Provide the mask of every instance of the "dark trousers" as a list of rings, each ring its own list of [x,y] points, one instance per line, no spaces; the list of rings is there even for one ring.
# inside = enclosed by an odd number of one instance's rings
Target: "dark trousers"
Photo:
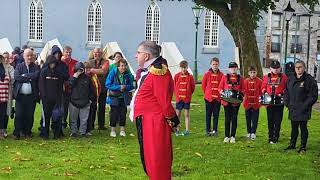
[[[71,94],[67,93],[64,93],[63,96],[63,107],[64,115],[62,124],[65,129],[67,126],[67,125],[68,109],[70,100]]]
[[[89,132],[94,129],[94,125],[96,116],[97,107],[97,103],[98,102],[94,101],[90,104],[90,109],[88,118],[87,123],[87,132]]]
[[[110,126],[112,127],[116,127],[116,124],[119,123],[119,126],[125,126],[126,122],[126,118],[127,108],[124,102],[124,99],[119,99],[119,105],[117,106],[112,106],[111,104],[110,117]]]
[[[13,133],[16,137],[20,137],[20,134],[27,135],[29,136],[32,135],[32,129],[34,121],[34,113],[36,105],[36,100],[34,96],[32,95],[24,95],[20,94],[19,93],[18,98],[15,103],[16,114],[15,119],[14,126],[15,128]]]
[[[7,102],[1,102],[0,105],[0,129],[7,129],[8,120],[7,111]]]
[[[229,102],[227,106],[224,106],[225,116],[225,137],[235,137],[236,133],[237,125],[237,118],[240,105],[236,106],[234,106],[231,104]],[[230,125],[231,127],[231,134],[230,131]]]
[[[98,100],[98,113],[97,111],[98,117],[98,124],[99,128],[104,128],[105,126],[105,115],[106,99],[106,92],[101,92],[101,93]]]
[[[291,121],[291,136],[290,145],[294,147],[296,146],[296,144],[297,138],[299,134],[299,130],[298,129],[300,125],[301,137],[301,148],[306,148],[308,136],[307,121]]]
[[[41,135],[46,138],[48,138],[49,137],[50,121],[52,118],[52,112],[57,103],[55,102],[47,102],[43,101],[43,108],[45,119],[44,124],[42,124],[42,130]],[[57,120],[59,121],[52,121],[52,125],[51,126],[55,137],[58,137],[61,131],[61,126],[62,122],[58,122],[62,120]]]
[[[282,105],[280,106],[268,106],[267,109],[268,126],[269,140],[270,141],[277,142],[280,136],[281,123],[282,121],[283,116],[283,112],[284,106]]]
[[[206,100],[205,99],[206,115],[206,131],[208,134],[211,130],[211,117],[213,117],[213,130],[217,132],[218,128],[218,124],[219,114],[221,105],[222,104],[217,101],[213,100],[215,101],[210,102]]]
[[[249,109],[245,111],[246,120],[247,128],[247,132],[251,134],[252,133],[254,133],[255,135],[258,123],[259,113],[259,109],[255,110],[254,108],[249,108]]]

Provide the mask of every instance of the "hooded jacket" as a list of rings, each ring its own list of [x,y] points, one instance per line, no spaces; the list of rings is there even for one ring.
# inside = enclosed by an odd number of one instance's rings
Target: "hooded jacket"
[[[71,88],[71,96],[70,103],[76,107],[78,108],[82,108],[86,106],[90,101],[94,101],[95,100],[94,93],[94,89],[89,76],[84,73],[86,72],[84,72],[81,74],[76,78],[77,77],[72,77],[70,78],[68,83]],[[78,62],[75,66],[75,68],[76,70],[82,68],[84,69],[84,66],[82,62]]]
[[[63,87],[63,80],[57,68],[58,60],[53,56],[51,55],[47,57],[46,61],[46,65],[41,69],[39,81],[39,86],[40,94],[42,101],[51,102],[60,102],[62,97]],[[50,68],[49,65],[51,64],[55,64],[55,68]]]

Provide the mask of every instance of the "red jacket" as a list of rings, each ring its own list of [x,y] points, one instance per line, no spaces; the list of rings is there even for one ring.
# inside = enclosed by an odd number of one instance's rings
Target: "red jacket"
[[[202,80],[202,90],[204,94],[204,99],[210,102],[211,102],[214,100],[218,101],[219,103],[221,100],[220,94],[218,90],[218,89],[222,76],[223,78],[223,73],[219,71],[216,73],[214,73],[212,69],[209,69],[209,71],[205,73],[205,74]]]
[[[270,96],[272,93],[272,84],[275,84],[275,95],[284,94],[285,86],[286,88],[287,77],[285,74],[281,73],[277,74],[269,73],[263,77],[262,89],[261,90],[262,93],[267,92]]]
[[[223,76],[219,85],[218,90],[220,93],[220,95],[223,90],[229,90],[231,89],[243,92],[243,86],[244,84],[243,79],[240,75],[236,74],[229,74],[230,76],[230,84],[228,81],[228,77],[227,79],[228,74],[227,74]],[[221,99],[221,103],[223,106],[227,106],[228,104],[229,103]],[[238,83],[236,82],[240,82],[232,87],[232,83]],[[237,106],[240,104],[233,104],[231,105]],[[240,80],[238,80],[238,75],[240,78]]]
[[[180,72],[174,76],[174,89],[177,103],[181,101],[182,101],[185,103],[190,103],[191,101],[192,95],[195,89],[195,81],[192,75],[187,72],[188,73],[184,75]]]
[[[70,77],[72,77],[74,73],[74,69],[75,65],[78,61],[71,58],[70,60],[62,59],[63,62],[68,66],[69,76]]]
[[[62,62],[64,62],[68,67],[68,69],[69,77],[73,77],[75,64],[79,61],[77,61],[71,58],[72,59],[68,60],[62,58]],[[65,82],[64,85],[65,92],[71,93],[71,90],[67,82]]]
[[[261,92],[262,80],[259,78],[257,77],[253,79],[249,78],[248,78],[244,80],[244,98],[243,105],[246,110],[252,108],[256,110],[260,108],[259,97],[260,97],[262,93]]]
[[[134,120],[139,116],[142,116],[142,128],[143,136],[142,136],[144,160],[147,174],[151,180],[171,179],[172,173],[171,169],[173,156],[172,151],[171,128],[167,123],[166,118],[172,118],[176,116],[176,112],[171,103],[174,87],[173,79],[169,70],[166,70],[165,74],[161,75],[156,75],[149,72],[137,91],[134,101]]]

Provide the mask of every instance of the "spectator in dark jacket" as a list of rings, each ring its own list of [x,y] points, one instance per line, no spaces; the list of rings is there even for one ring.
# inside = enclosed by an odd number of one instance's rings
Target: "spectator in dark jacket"
[[[13,66],[14,68],[19,64],[24,62],[23,54],[25,49],[21,50],[20,47],[15,47],[13,53],[12,51],[13,57],[13,63],[14,61]]]
[[[42,138],[47,139],[49,138],[49,134],[50,120],[52,116],[53,109],[61,107],[61,103],[63,90],[63,80],[61,74],[62,73],[58,71],[57,66],[58,60],[52,55],[51,55],[47,57],[46,62],[42,69],[41,68],[39,83],[39,88],[43,107],[44,117],[41,117],[46,120],[44,121],[43,121],[41,133]],[[56,119],[59,121],[52,121],[52,127],[54,134],[54,139],[58,138],[60,135],[61,123],[59,119]]]
[[[34,114],[36,103],[39,99],[38,81],[39,77],[39,68],[34,62],[35,60],[33,52],[31,49],[26,49],[23,54],[25,61],[24,63],[18,64],[15,70],[14,75],[15,80],[13,94],[16,100],[15,105],[16,112],[15,121],[14,125],[15,129],[13,134],[15,139],[20,139],[21,135],[25,135],[27,138],[32,136],[32,130],[34,119]]]
[[[60,72],[57,74],[60,80],[61,79],[64,81],[62,82],[68,81],[69,77],[68,70],[68,66],[61,60],[62,56],[62,52],[60,48],[56,45],[53,45],[51,51],[51,55],[53,55],[57,60],[55,67],[55,71]],[[62,124],[61,125],[59,124],[55,124],[59,127],[61,127],[61,131],[59,135],[57,134],[56,133],[55,138],[59,138],[59,137],[64,135],[63,132],[63,127],[64,129],[67,125],[66,122],[62,122],[61,120]],[[41,118],[40,123],[40,130],[44,128],[42,125],[43,125],[43,118]],[[42,68],[46,68],[48,65],[48,63],[44,63],[42,67]],[[62,101],[64,97],[62,95],[60,103],[64,102]],[[63,110],[63,104],[60,104],[60,106]],[[40,136],[45,136],[43,135],[41,130]],[[60,120],[57,121],[60,122]]]
[[[119,123],[120,129],[120,136],[126,136],[125,129],[124,129],[126,122],[127,105],[130,105],[132,95],[130,91],[134,88],[133,85],[133,76],[126,69],[128,64],[125,59],[120,59],[117,64],[117,68],[112,69],[107,78],[105,85],[108,90],[109,90],[109,94],[107,99],[107,103],[110,104],[111,109],[110,112],[110,122],[111,130],[110,137],[116,137],[115,127],[117,123]]]
[[[72,78],[70,78],[69,83],[69,84],[71,88],[71,94],[69,106],[69,120],[71,131],[71,137],[76,137],[77,135],[77,124],[79,118],[79,133],[81,137],[85,137],[86,135],[87,126],[87,122],[90,110],[90,104],[94,99],[94,90],[89,76],[85,74],[85,67],[83,63],[82,62],[78,62],[75,66],[75,72]]]
[[[288,107],[289,111],[289,118],[291,121],[291,138],[290,143],[286,150],[295,149],[296,147],[296,143],[299,132],[298,129],[300,125],[301,132],[301,146],[298,152],[303,154],[306,150],[308,136],[307,121],[311,118],[312,106],[317,100],[318,96],[318,89],[317,84],[314,78],[309,74],[305,70],[305,65],[304,61],[297,61],[295,64],[295,73],[290,76],[287,82],[286,89],[284,96],[284,104]]]

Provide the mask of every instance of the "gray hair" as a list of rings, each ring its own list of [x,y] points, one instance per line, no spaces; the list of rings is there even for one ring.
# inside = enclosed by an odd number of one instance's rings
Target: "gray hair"
[[[306,65],[304,61],[303,60],[299,60],[295,62],[295,66],[297,64],[301,64],[305,69],[306,67]]]
[[[139,47],[141,46],[146,52],[150,54],[152,58],[156,58],[156,57],[160,56],[160,50],[157,44],[155,43],[157,42],[147,40],[142,42],[137,46]]]

